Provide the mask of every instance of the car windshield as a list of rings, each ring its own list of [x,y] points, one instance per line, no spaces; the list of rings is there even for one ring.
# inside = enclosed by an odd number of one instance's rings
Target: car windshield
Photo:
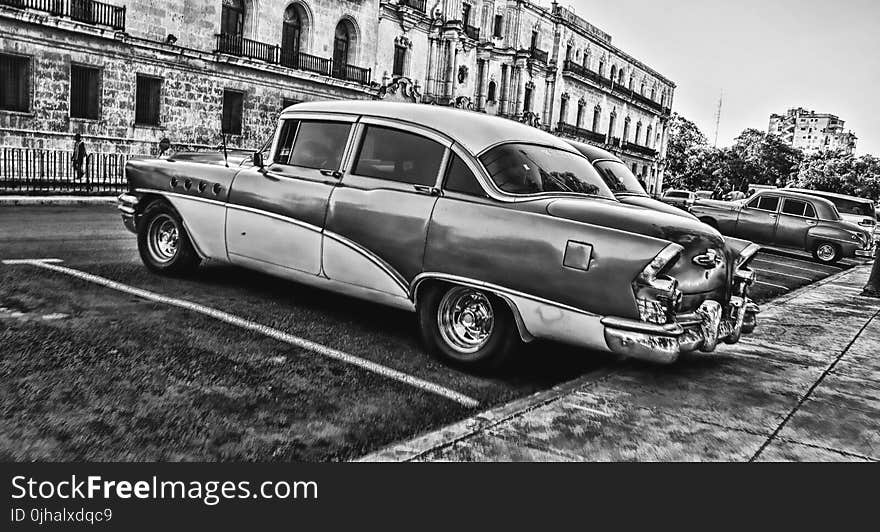
[[[503,191],[514,194],[534,194],[550,192],[561,192],[576,193],[613,199],[614,196],[592,165],[582,156],[557,148],[525,144],[512,143],[495,147],[480,157],[492,180]]]
[[[665,194],[665,197],[674,198],[687,198],[689,197],[689,193],[685,191],[670,191]]]
[[[597,161],[594,165],[607,186],[616,194],[634,194],[644,196],[648,195],[640,183],[638,179],[626,165],[616,161]]]

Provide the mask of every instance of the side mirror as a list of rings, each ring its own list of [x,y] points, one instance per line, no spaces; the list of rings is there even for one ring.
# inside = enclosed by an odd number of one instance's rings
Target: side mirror
[[[264,161],[262,152],[255,152],[253,155],[253,162],[254,166],[260,168],[260,169],[264,168]]]

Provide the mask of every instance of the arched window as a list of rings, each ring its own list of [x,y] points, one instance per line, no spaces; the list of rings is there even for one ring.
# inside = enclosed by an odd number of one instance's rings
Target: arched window
[[[614,134],[616,122],[616,112],[612,111],[609,121],[608,134],[609,140],[614,137]]]
[[[531,112],[533,93],[533,87],[527,84],[524,89],[523,104],[523,112]]]
[[[610,73],[611,73],[610,78],[612,81],[616,79],[617,67],[616,65],[612,65]]]
[[[302,6],[298,4],[290,4],[285,11],[284,16],[282,35],[282,48],[281,53],[282,65],[298,68],[299,64],[299,53],[302,51],[305,33],[308,21],[307,16]]]
[[[666,102],[666,98],[667,94],[665,90],[664,90],[661,95],[661,106],[663,106],[665,107]]]
[[[590,55],[589,50],[585,50],[584,53],[583,57],[583,61],[582,63],[584,68],[588,70],[590,69]]]
[[[628,88],[630,91],[633,90],[634,82],[634,76],[631,74],[629,78]]]
[[[623,143],[628,143],[629,141],[629,134],[631,121],[630,117],[626,117],[624,122],[624,126],[622,138]]]
[[[494,81],[490,81],[488,85],[488,89],[487,100],[490,101],[495,101],[496,97],[496,82]]]
[[[656,98],[656,87],[652,87],[650,97],[651,100],[655,100]]]
[[[638,145],[640,142],[641,135],[642,129],[642,123],[643,122],[639,121],[636,126],[635,132],[634,143]]]
[[[595,105],[592,126],[592,131],[598,132],[600,126],[601,114],[601,105]]]
[[[602,60],[600,59],[598,68],[598,72],[599,76],[604,76],[604,70],[605,64],[604,60]]]
[[[583,116],[584,108],[584,103],[582,100],[578,102],[576,122],[576,126],[580,128],[582,125]]]
[[[646,146],[649,148],[653,147],[652,146],[652,130],[653,130],[651,125],[648,125],[646,131]]]
[[[618,81],[619,85],[623,86],[624,84],[625,76],[625,72],[623,68],[622,67],[619,71]]]
[[[645,83],[644,79],[641,83],[640,87],[639,92],[640,95],[644,96],[645,92]]]
[[[352,23],[347,20],[340,20],[335,29],[333,53],[332,61],[335,77],[345,79],[348,66],[351,60],[354,29]]]
[[[568,100],[569,99],[567,94],[563,94],[561,99],[560,108],[560,115],[559,119],[560,123],[566,123],[567,116]]]
[[[222,4],[221,19],[221,33],[224,34],[238,36],[243,36],[245,12],[245,8],[243,0],[223,0]]]

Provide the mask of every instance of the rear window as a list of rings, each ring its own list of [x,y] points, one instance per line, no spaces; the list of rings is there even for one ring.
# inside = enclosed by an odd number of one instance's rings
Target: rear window
[[[688,192],[684,191],[670,191],[665,194],[666,197],[673,198],[689,198],[690,196]]]
[[[502,190],[509,193],[526,195],[553,192],[576,193],[613,199],[614,195],[588,160],[581,156],[561,149],[543,146],[513,143],[499,146],[490,150],[480,158],[494,183]]]
[[[620,162],[614,161],[598,161],[593,164],[599,172],[606,185],[616,194],[621,193],[637,194],[646,196],[647,194],[637,178],[630,169]]]

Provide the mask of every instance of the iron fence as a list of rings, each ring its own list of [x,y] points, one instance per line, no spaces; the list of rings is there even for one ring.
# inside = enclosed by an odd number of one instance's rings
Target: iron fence
[[[73,151],[64,150],[51,150],[45,149],[1,147],[0,152],[0,194],[111,194],[126,191],[124,172],[125,163],[133,156],[127,154],[109,153],[88,153],[84,166],[85,175],[81,178],[76,177],[72,163]]]
[[[0,5],[8,6],[21,9],[29,9],[46,12],[51,15],[65,17],[88,24],[108,26],[116,30],[124,31],[126,20],[126,6],[117,6],[94,0],[0,0]]]

